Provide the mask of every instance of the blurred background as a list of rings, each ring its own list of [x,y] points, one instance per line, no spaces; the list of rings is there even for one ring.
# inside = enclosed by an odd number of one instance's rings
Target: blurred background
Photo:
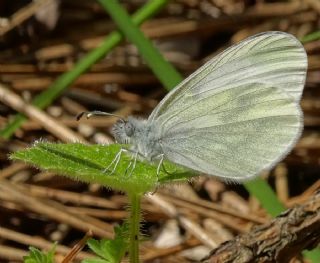
[[[127,215],[127,197],[121,193],[95,185],[88,185],[30,167],[22,162],[10,161],[8,157],[10,153],[29,146],[39,139],[54,142],[80,141],[92,143],[111,143],[110,127],[116,120],[112,118],[94,118],[77,122],[75,116],[83,111],[94,110],[106,111],[125,116],[132,115],[147,117],[167,91],[140,55],[138,49],[128,41],[122,41],[107,52],[101,54],[85,64],[80,64],[90,51],[96,49],[117,26],[98,2],[93,0],[39,0],[35,1],[1,0],[0,5],[0,162],[0,262],[21,262],[30,245],[47,250],[55,240],[60,244],[56,258],[60,258],[87,233],[85,229],[95,226],[105,230],[99,237],[110,235],[113,225],[120,224]],[[173,0],[168,2],[142,25],[141,29],[161,53],[183,76],[187,76],[225,48],[247,37],[260,32],[275,30],[289,32],[302,41],[308,54],[308,74],[301,104],[304,114],[305,129],[301,138],[292,153],[269,173],[262,175],[273,188],[281,202],[287,207],[304,203],[320,186],[319,174],[320,138],[320,101],[320,30],[320,0],[267,1],[263,0]],[[253,226],[270,222],[271,217],[260,205],[256,198],[250,195],[242,185],[225,184],[214,179],[203,176],[191,182],[157,190],[164,200],[196,225],[192,229],[182,225],[150,199],[143,200],[143,218],[142,231],[145,237],[141,250],[142,262],[195,262],[207,255],[214,245],[204,242],[193,231],[206,233],[217,245],[238,235],[249,231]],[[148,2],[143,0],[119,1],[131,15]],[[35,99],[42,110],[38,111],[31,106]],[[85,258],[88,252],[82,252],[77,254],[77,260]],[[297,255],[291,262],[308,262]],[[29,116],[24,120],[16,115],[19,111]],[[75,222],[74,217],[83,220]],[[202,209],[198,211],[199,203]]]

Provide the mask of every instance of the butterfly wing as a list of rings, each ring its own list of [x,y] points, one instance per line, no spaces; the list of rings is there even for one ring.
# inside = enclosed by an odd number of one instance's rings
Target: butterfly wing
[[[293,36],[283,32],[272,31],[258,34],[248,38],[237,44],[232,46],[209,61],[183,81],[176,87],[163,99],[149,116],[150,122],[163,114],[163,118],[175,111],[180,111],[180,106],[184,104],[183,100],[193,101],[192,95],[203,96],[207,96],[229,88],[235,88],[240,85],[244,85],[259,81],[282,89],[295,98],[296,102],[300,100],[306,77],[307,61],[307,57],[304,49],[300,42]]]
[[[306,77],[307,61],[305,52],[301,44],[291,35],[280,32],[267,32],[249,38],[230,48],[211,60],[180,84],[165,97],[151,114],[148,121],[153,122],[161,129],[161,143],[165,156],[171,161],[201,172],[233,180],[247,179],[272,166],[286,155],[293,147],[300,135],[302,127],[302,114],[298,104],[300,99]]]
[[[288,153],[294,145],[301,132],[302,126],[302,114],[297,104],[288,95],[278,88],[270,87],[260,83],[253,83],[249,86],[239,87],[235,89],[229,89],[201,100],[197,106],[191,106],[175,117],[174,124],[167,127],[161,138],[162,149],[166,157],[173,162],[208,174],[235,180],[247,179],[256,175],[263,170],[271,167]]]

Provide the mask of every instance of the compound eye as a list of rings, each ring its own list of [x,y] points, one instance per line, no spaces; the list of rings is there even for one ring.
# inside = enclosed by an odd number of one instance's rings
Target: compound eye
[[[124,129],[125,127],[125,132],[128,137],[131,137],[133,135],[134,129],[132,125],[132,124],[127,122],[127,124],[126,122]]]

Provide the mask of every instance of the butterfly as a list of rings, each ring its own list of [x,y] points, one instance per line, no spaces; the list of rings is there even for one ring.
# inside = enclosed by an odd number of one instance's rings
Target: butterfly
[[[159,160],[158,172],[164,159],[193,170],[231,181],[244,181],[255,177],[265,170],[269,170],[285,157],[293,148],[300,136],[303,128],[303,114],[299,104],[305,83],[307,68],[307,55],[302,45],[294,36],[283,32],[271,31],[254,35],[227,49],[210,60],[179,84],[164,97],[152,112],[148,119],[140,119],[129,116],[126,120],[120,117],[112,129],[112,133],[116,141],[123,144],[130,144],[133,155],[132,170],[139,155],[149,161]],[[88,117],[95,115],[113,115],[108,113],[94,111],[85,113]],[[120,151],[112,163],[116,166],[121,158]]]

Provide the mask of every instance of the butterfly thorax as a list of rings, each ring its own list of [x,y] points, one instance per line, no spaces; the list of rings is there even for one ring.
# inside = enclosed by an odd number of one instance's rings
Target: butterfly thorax
[[[131,150],[135,152],[142,156],[147,160],[151,161],[155,158],[163,153],[160,143],[160,139],[159,132],[155,128],[155,124],[151,123],[144,119],[139,119],[132,117],[128,117],[128,121],[120,120],[112,127],[112,133],[115,139],[118,143],[125,144],[131,144],[132,146]]]

